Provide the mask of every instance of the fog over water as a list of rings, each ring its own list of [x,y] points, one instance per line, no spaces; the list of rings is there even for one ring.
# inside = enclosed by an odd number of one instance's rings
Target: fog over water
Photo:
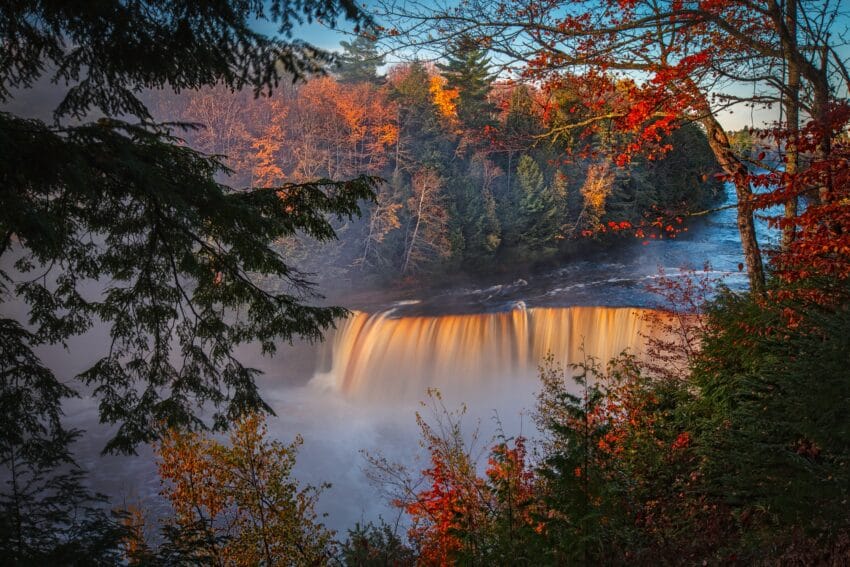
[[[412,464],[419,449],[414,414],[429,387],[439,387],[450,410],[463,402],[468,405],[467,432],[480,420],[481,439],[487,441],[495,430],[494,414],[498,416],[506,435],[534,434],[529,412],[533,409],[537,364],[548,351],[564,364],[580,359],[582,342],[587,352],[604,360],[627,347],[639,354],[647,328],[640,315],[644,308],[658,306],[658,299],[645,290],[646,284],[659,277],[659,267],[674,276],[682,265],[697,269],[710,261],[711,271],[733,289],[746,286],[746,276],[737,268],[742,261],[733,208],[699,221],[675,240],[636,242],[593,257],[542,271],[510,273],[437,289],[359,294],[336,300],[355,311],[320,345],[283,346],[273,358],[262,358],[258,349],[244,348],[238,353],[242,361],[263,371],[259,390],[278,415],[267,420],[272,435],[288,443],[299,432],[304,439],[295,473],[304,484],[333,483],[319,501],[328,525],[340,531],[381,514],[392,522],[394,513],[365,479],[361,451],[380,452],[393,459]],[[66,403],[67,423],[88,431],[75,448],[82,465],[90,471],[92,485],[119,503],[137,503],[155,512],[163,508],[150,449],[142,446],[137,457],[98,455],[114,428],[98,424],[96,403],[74,382],[83,397]],[[67,382],[101,356],[108,345],[106,329],[101,328],[69,341],[67,350],[57,347],[42,349],[46,362]],[[6,304],[10,315],[23,315],[23,306]]]

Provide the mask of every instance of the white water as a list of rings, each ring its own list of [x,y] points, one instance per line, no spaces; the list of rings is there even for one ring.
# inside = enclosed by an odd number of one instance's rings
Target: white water
[[[324,349],[324,361],[330,367],[314,376],[313,383],[340,393],[347,398],[367,403],[395,403],[421,400],[428,388],[435,388],[455,399],[474,401],[490,392],[511,391],[534,391],[538,366],[549,353],[564,369],[590,355],[606,362],[626,349],[639,356],[643,349],[646,335],[652,331],[646,318],[646,309],[600,307],[526,308],[520,306],[506,312],[455,315],[395,317],[392,310],[373,314],[357,312],[341,324]]]

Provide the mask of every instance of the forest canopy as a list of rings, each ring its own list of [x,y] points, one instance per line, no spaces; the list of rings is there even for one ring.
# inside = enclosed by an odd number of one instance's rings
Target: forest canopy
[[[385,179],[361,221],[337,225],[341,240],[318,249],[293,237],[284,247],[306,270],[354,280],[372,275],[391,283],[403,277],[425,277],[459,268],[483,270],[502,262],[563,257],[587,245],[588,235],[609,242],[623,226],[645,227],[636,236],[641,240],[675,235],[656,229],[657,218],[665,215],[680,231],[682,215],[711,208],[724,198],[717,165],[703,131],[695,124],[673,132],[664,140],[670,150],[617,165],[610,156],[622,141],[602,134],[580,139],[547,137],[546,132],[575,119],[568,110],[580,93],[570,84],[548,93],[529,84],[499,79],[485,49],[467,47],[450,53],[445,64],[433,65],[417,61],[389,66],[384,76],[377,67],[375,42],[362,37],[345,44],[340,64],[331,75],[281,89],[269,97],[254,98],[245,92],[230,93],[223,87],[174,95],[164,93],[154,96],[150,106],[159,118],[205,124],[204,128],[184,135],[189,145],[208,153],[228,156],[229,182],[242,187],[323,178],[345,178],[364,173]]]

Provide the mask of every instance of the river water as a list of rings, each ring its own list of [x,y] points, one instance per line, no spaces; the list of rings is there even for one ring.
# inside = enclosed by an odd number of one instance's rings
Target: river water
[[[700,220],[675,239],[632,243],[554,268],[482,278],[472,282],[435,289],[353,296],[347,306],[355,310],[322,345],[285,347],[273,358],[265,358],[249,347],[239,351],[243,361],[265,371],[259,381],[262,394],[278,415],[268,419],[271,435],[288,442],[299,432],[304,439],[295,473],[304,484],[332,483],[319,502],[328,526],[340,530],[381,515],[393,522],[395,513],[365,477],[362,451],[382,454],[415,467],[420,456],[414,417],[429,387],[439,388],[449,409],[465,402],[469,409],[465,424],[467,434],[478,427],[485,442],[499,424],[507,435],[533,434],[529,411],[533,409],[537,367],[542,357],[550,351],[560,363],[578,362],[586,353],[605,361],[627,347],[638,354],[648,331],[643,309],[657,306],[660,299],[647,291],[645,286],[658,278],[660,270],[675,278],[682,267],[703,271],[708,261],[710,274],[735,290],[747,286],[733,208]],[[98,455],[113,428],[98,424],[95,404],[89,399],[72,400],[66,407],[69,423],[89,431],[75,449],[82,465],[90,471],[92,487],[109,494],[116,503],[137,503],[156,514],[165,506],[158,496],[159,484],[150,450],[144,447],[136,458]],[[82,338],[65,351],[51,350],[50,364],[72,377],[95,358]],[[763,222],[760,231],[768,236]]]

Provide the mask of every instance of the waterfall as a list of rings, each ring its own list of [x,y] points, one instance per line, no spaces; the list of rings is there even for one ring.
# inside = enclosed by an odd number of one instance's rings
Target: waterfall
[[[604,363],[627,348],[639,356],[645,345],[645,335],[651,330],[643,309],[598,307],[526,308],[520,306],[512,311],[480,314],[393,317],[393,311],[373,313],[356,312],[340,323],[332,338],[323,347],[322,359],[325,365],[314,378],[315,383],[332,389],[350,398],[380,402],[422,399],[427,388],[434,388],[460,396],[467,400],[481,393],[524,383],[534,387],[539,363],[549,353],[566,368],[569,364],[582,361],[585,353]]]

